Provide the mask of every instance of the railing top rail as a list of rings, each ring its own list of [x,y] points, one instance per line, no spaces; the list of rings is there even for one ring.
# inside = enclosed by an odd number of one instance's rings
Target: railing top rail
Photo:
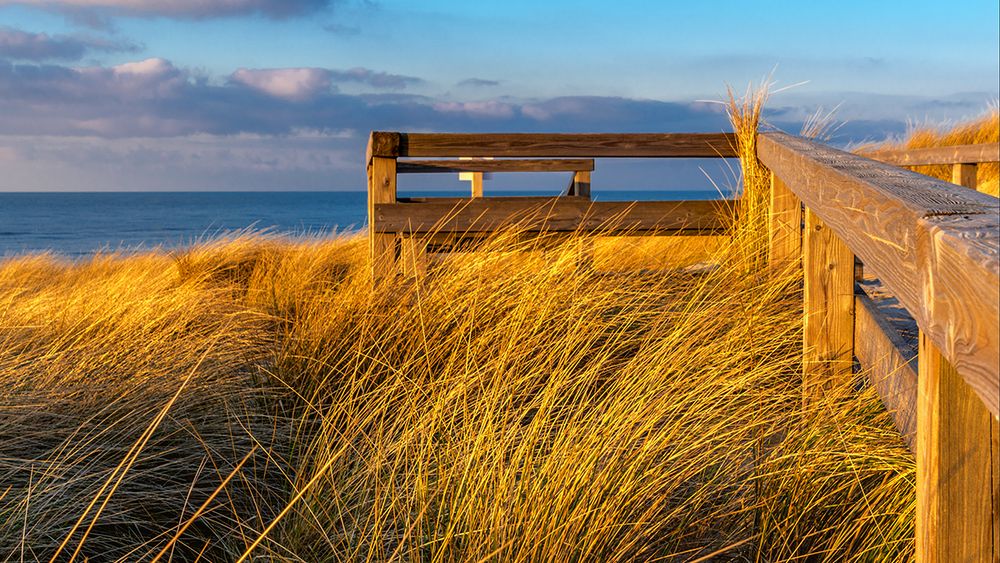
[[[442,173],[465,172],[563,172],[594,171],[594,159],[517,159],[495,160],[440,160],[415,160],[399,161],[397,165],[397,173]]]
[[[991,196],[842,151],[806,139],[781,133],[765,133],[758,137],[758,156],[865,264],[888,287],[995,416],[1000,412],[1000,220],[1000,202]]]
[[[731,133],[584,133],[570,134],[534,133],[409,133],[373,131],[370,136],[366,159],[370,163],[372,157],[560,157],[712,158],[737,156],[735,136]]]
[[[1000,143],[986,143],[982,144],[959,145],[910,149],[886,149],[861,152],[862,156],[883,162],[904,166],[936,165],[943,164],[974,164],[988,162],[1000,162]]]

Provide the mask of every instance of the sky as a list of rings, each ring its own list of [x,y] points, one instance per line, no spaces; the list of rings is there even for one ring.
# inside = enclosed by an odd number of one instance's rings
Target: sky
[[[981,114],[1000,94],[1000,4],[996,0],[839,2],[705,0],[701,2],[593,1],[205,0],[0,0],[0,191],[131,190],[363,190],[363,153],[369,130],[501,132],[710,132],[728,129],[720,101],[729,86],[741,92],[751,83],[770,81],[775,92],[765,114],[771,126],[795,133],[808,115],[833,108],[842,125],[833,141],[840,144],[898,136],[915,124],[945,125]],[[616,179],[647,186],[663,180],[663,170],[643,165]],[[675,185],[699,175],[699,164],[678,168]]]

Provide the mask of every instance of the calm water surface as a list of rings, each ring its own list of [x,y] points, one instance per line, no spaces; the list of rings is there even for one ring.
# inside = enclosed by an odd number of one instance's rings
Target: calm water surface
[[[0,193],[0,258],[23,254],[50,251],[72,258],[83,257],[104,250],[134,251],[156,247],[175,248],[247,228],[297,235],[307,234],[320,235],[364,229],[366,220],[366,194],[362,192],[198,192],[34,193]],[[595,191],[594,198],[599,200],[712,199],[720,197],[716,192],[694,191],[650,191]],[[464,193],[426,192],[407,192],[399,195],[464,195]],[[528,192],[506,192],[502,195],[541,195]]]

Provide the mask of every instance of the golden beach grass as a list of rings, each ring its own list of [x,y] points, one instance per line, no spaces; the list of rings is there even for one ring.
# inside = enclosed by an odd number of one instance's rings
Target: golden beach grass
[[[596,248],[598,269],[578,268],[579,239],[569,239],[542,253],[507,232],[483,243],[491,251],[461,254],[439,263],[423,281],[398,280],[371,290],[363,236],[301,241],[246,234],[173,253],[100,256],[74,264],[49,256],[14,258],[0,267],[0,560],[84,560],[479,561],[815,560],[908,561],[913,553],[914,463],[863,374],[805,412],[800,401],[801,301],[799,272],[764,273],[766,176],[753,156],[752,136],[765,95],[756,92],[731,107],[747,172],[740,221],[729,240],[675,240]],[[695,269],[664,268],[701,262],[714,265]]]
[[[993,143],[1000,142],[1000,102],[995,101],[981,116],[946,127],[938,127],[931,125],[913,126],[904,139],[900,141],[877,144],[868,144],[857,148],[858,152],[871,149],[920,148],[972,144]],[[977,166],[978,190],[996,196],[1000,195],[1000,163],[982,163]],[[952,180],[952,167],[948,165],[912,167],[915,171],[947,181]]]

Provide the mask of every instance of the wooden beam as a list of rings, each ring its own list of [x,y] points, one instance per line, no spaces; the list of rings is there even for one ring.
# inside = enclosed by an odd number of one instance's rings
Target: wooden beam
[[[916,521],[917,561],[927,563],[995,561],[998,553],[993,543],[998,523],[993,514],[992,499],[994,486],[991,473],[991,429],[993,418],[952,365],[948,362],[929,338],[922,333],[920,339],[918,390],[917,472],[917,517]]]
[[[977,164],[972,164],[957,163],[952,166],[952,183],[975,190],[977,189]]]
[[[590,171],[579,171],[574,174],[569,195],[572,195],[587,198],[591,198],[591,175]]]
[[[916,453],[917,409],[917,390],[916,355],[907,351],[908,347],[892,325],[879,310],[877,304],[864,292],[855,295],[855,317],[854,340],[855,354],[863,370],[867,371],[871,382],[887,411],[892,415],[896,428],[912,453]]]
[[[518,159],[496,160],[420,160],[398,161],[397,166],[397,173],[443,173],[466,172],[563,172],[592,171],[594,167],[594,159]]]
[[[980,144],[947,146],[912,149],[888,149],[863,152],[861,156],[880,161],[901,166],[913,166],[964,163],[1000,162],[1000,143],[986,143]]]
[[[758,157],[864,262],[865,270],[880,278],[995,415],[1000,411],[1000,285],[1000,204],[996,198],[929,177],[853,155],[808,140],[781,133],[766,133],[758,136]]]
[[[373,157],[380,157],[395,158],[399,156],[402,136],[402,134],[395,132],[371,131],[366,151],[366,166],[371,164]]]
[[[771,178],[770,203],[768,219],[769,257],[769,266],[772,271],[780,271],[792,264],[800,264],[802,251],[802,203],[773,172]]]
[[[379,143],[372,143],[371,154],[377,156],[426,157],[610,157],[703,158],[736,157],[735,138],[732,133],[593,133],[571,134],[533,133],[401,133],[397,146],[378,137]]]
[[[820,400],[827,390],[849,380],[852,376],[854,349],[854,257],[849,248],[807,207],[803,248],[804,304],[803,397],[804,405]]]
[[[722,232],[732,223],[731,202],[707,201],[592,202],[582,198],[557,197],[553,198],[508,198],[504,200],[485,198],[463,200],[457,203],[404,203],[375,205],[374,216],[375,233],[456,233],[487,232],[505,228],[512,228],[534,232],[548,232],[599,231],[604,234],[642,233],[679,234],[713,234]]]
[[[377,229],[378,219],[376,210],[379,205],[393,205],[396,200],[396,162],[395,158],[373,157],[369,169],[368,212],[370,259],[373,282],[395,275],[395,270],[397,235],[381,232]]]
[[[536,204],[550,203],[554,197],[559,197],[561,202],[578,202],[582,203],[591,201],[583,197],[561,195],[559,196],[489,196],[488,201],[495,203],[511,202],[515,203]],[[448,204],[452,206],[470,203],[470,197],[434,197],[418,196],[416,197],[397,197],[397,203],[416,204]]]

